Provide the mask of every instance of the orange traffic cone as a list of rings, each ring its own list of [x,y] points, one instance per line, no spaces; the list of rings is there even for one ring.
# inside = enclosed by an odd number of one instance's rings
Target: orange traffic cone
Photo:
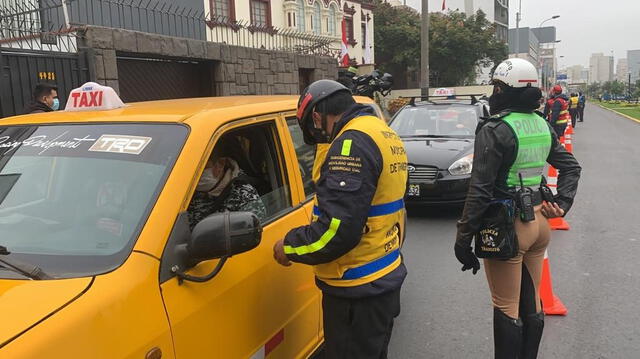
[[[561,139],[562,142],[565,148],[568,152],[572,153],[572,136],[574,132],[572,127],[571,122],[569,122],[564,134],[564,135]]]
[[[570,226],[566,220],[560,216],[556,218],[549,218],[548,220],[551,230],[570,230]],[[550,165],[549,167],[547,179],[547,186],[550,187],[554,194],[558,193],[557,192],[557,171],[554,167]]]
[[[545,251],[543,266],[541,283],[540,284],[539,291],[544,313],[548,315],[567,315],[568,311],[564,304],[560,300],[553,292],[548,256],[548,252]]]

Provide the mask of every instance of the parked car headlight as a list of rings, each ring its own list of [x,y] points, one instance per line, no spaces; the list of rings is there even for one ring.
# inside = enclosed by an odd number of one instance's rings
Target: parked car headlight
[[[463,157],[454,162],[448,169],[449,173],[454,176],[461,175],[467,175],[472,172],[473,158],[473,153]]]

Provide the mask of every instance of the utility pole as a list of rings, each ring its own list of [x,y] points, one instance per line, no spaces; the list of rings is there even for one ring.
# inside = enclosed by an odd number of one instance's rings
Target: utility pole
[[[421,74],[421,96],[428,99],[429,93],[429,21],[428,4],[428,0],[422,0],[421,15],[421,64],[420,68]]]
[[[629,70],[628,77],[628,102],[631,102],[632,93],[631,88],[631,73]]]
[[[516,14],[516,38],[515,49],[516,57],[519,58],[520,49],[519,48],[519,39],[520,35],[519,30],[519,25],[521,18],[521,4],[522,0],[519,0],[519,8],[517,13]]]

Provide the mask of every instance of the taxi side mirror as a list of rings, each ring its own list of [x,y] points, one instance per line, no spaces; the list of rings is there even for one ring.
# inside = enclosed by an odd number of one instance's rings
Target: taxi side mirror
[[[187,253],[190,261],[195,264],[207,260],[227,257],[246,252],[258,246],[261,240],[262,228],[259,220],[256,215],[250,212],[225,212],[214,214],[205,218],[196,225],[187,244]]]

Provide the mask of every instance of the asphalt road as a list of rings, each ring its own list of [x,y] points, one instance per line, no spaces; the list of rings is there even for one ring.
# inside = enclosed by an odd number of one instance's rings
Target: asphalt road
[[[570,231],[554,231],[549,249],[550,261],[554,290],[570,311],[566,317],[547,316],[539,358],[640,358],[640,174],[640,124],[593,105],[587,105],[584,122],[578,123],[574,138],[574,152],[583,168],[579,191],[573,208],[566,218],[572,227]],[[402,311],[396,323],[390,347],[390,358],[493,358],[492,311],[489,292],[483,271],[474,276],[468,271],[463,273],[453,254],[455,223],[461,211],[449,209],[422,209],[410,212],[407,241],[403,250],[409,270],[402,294]]]

